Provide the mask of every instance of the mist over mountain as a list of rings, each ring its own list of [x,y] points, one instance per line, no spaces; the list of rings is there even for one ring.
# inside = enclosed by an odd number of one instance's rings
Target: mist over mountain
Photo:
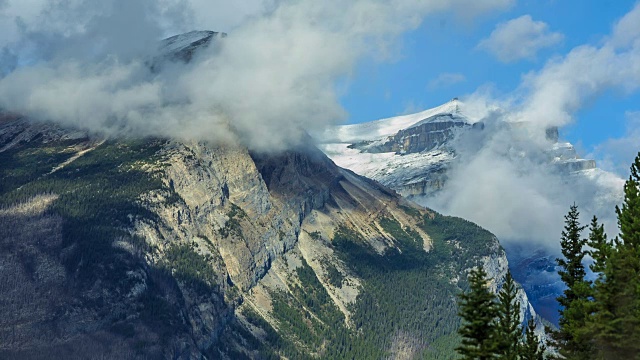
[[[191,30],[202,21],[200,12],[231,13],[240,5],[210,4],[200,1],[156,0],[85,0],[70,2],[37,2],[26,6],[17,1],[8,1],[3,10],[8,19],[15,17],[18,26],[7,33],[1,44],[7,60],[14,60],[5,66],[5,75],[0,80],[0,107],[39,120],[53,121],[110,136],[158,136],[222,142],[238,142],[261,151],[280,150],[297,145],[306,132],[335,123],[347,117],[338,100],[337,82],[349,75],[362,57],[375,57],[381,60],[393,58],[397,51],[393,44],[401,34],[418,26],[425,17],[436,12],[451,12],[467,17],[509,5],[510,0],[494,0],[480,6],[471,1],[429,2],[410,0],[388,3],[370,0],[354,2],[335,1],[255,2],[247,3],[245,11],[239,11],[223,21],[228,29],[209,23],[208,28],[225,30],[229,36],[200,52],[187,63],[176,63],[158,72],[151,71],[146,62],[158,54],[157,43],[163,36]]]
[[[524,75],[514,92],[498,95],[482,90],[418,113],[359,124],[342,125],[349,117],[340,100],[362,63],[394,62],[402,57],[402,36],[438,13],[469,25],[480,15],[513,7],[515,0],[395,1],[249,1],[242,4],[187,0],[117,0],[37,1],[0,0],[0,227],[0,358],[55,358],[390,359],[454,359],[460,340],[457,295],[468,289],[467,274],[480,265],[488,271],[490,292],[497,293],[509,268],[516,273],[520,320],[533,319],[543,341],[545,320],[557,321],[555,296],[562,291],[555,265],[563,216],[571,203],[578,204],[585,219],[595,213],[614,236],[614,206],[620,202],[623,180],[565,142],[563,132],[588,100],[605,91],[635,92],[640,85],[640,4],[617,21],[601,42],[576,47]],[[497,54],[505,62],[534,57],[537,50],[562,42],[563,35],[547,31],[546,24],[525,16],[498,26],[479,49]],[[503,51],[511,43],[503,29],[532,24],[546,40],[520,54]],[[638,132],[630,125],[627,136],[593,149],[608,169],[616,168],[607,156],[635,144]],[[464,74],[444,73],[425,86],[432,91],[451,82],[465,82]]]
[[[563,141],[559,136],[557,127],[540,128],[539,124],[516,121],[509,114],[498,108],[480,114],[461,100],[455,99],[445,104],[419,113],[365,123],[332,128],[317,136],[325,143],[320,148],[339,165],[381,182],[420,204],[448,214],[471,220],[494,232],[506,249],[516,276],[533,295],[534,304],[545,308],[540,310],[551,319],[556,319],[555,298],[563,289],[555,270],[555,259],[559,254],[559,238],[568,204],[579,204],[585,217],[582,222],[588,222],[590,214],[596,214],[610,230],[615,229],[615,206],[621,202],[623,180],[616,175],[597,168],[595,161],[581,158],[571,144]]]
[[[467,288],[466,274],[474,267],[483,266],[491,277],[490,290],[499,291],[509,263],[495,235],[464,219],[446,216],[412,203],[379,183],[337,166],[310,143],[278,153],[256,152],[242,146],[156,138],[110,139],[52,123],[33,122],[19,115],[4,114],[0,123],[0,235],[1,259],[0,356],[11,358],[178,358],[334,358],[429,357],[452,359],[459,340],[456,295]],[[540,332],[543,324],[521,288],[517,293],[522,319],[535,318]]]
[[[154,52],[124,65],[46,62],[14,70],[0,81],[6,108],[0,120],[0,218],[3,267],[0,276],[3,308],[0,355],[12,358],[64,357],[149,358],[303,358],[319,356],[328,358],[405,357],[426,356],[450,359],[458,342],[456,294],[466,288],[466,273],[473,267],[484,265],[492,277],[491,290],[497,292],[508,266],[504,251],[493,234],[466,220],[444,216],[411,203],[381,184],[338,167],[313,146],[300,123],[306,113],[288,114],[286,120],[296,128],[269,138],[280,125],[268,122],[268,131],[238,114],[218,127],[208,111],[199,124],[193,101],[169,94],[157,82],[173,80],[180,91],[180,76],[206,76],[196,70],[220,60],[230,35],[198,30],[165,39]],[[541,322],[522,289],[518,290],[522,318]],[[184,133],[195,123],[206,127],[196,134]],[[252,123],[251,135],[241,130]],[[149,88],[159,97],[148,97]]]

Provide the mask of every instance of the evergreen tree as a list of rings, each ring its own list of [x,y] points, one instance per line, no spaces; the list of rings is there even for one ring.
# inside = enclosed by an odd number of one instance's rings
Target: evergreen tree
[[[593,260],[590,268],[597,276],[591,291],[592,300],[589,308],[587,312],[587,327],[585,336],[589,336],[594,342],[595,351],[594,358],[600,358],[604,355],[602,351],[603,347],[596,340],[601,333],[605,332],[604,328],[600,322],[603,316],[609,317],[610,312],[603,306],[604,302],[602,300],[606,299],[609,285],[606,281],[604,274],[613,250],[612,244],[608,241],[603,225],[598,223],[598,219],[594,215],[589,228],[589,238],[587,244],[591,249],[589,253]]]
[[[496,328],[495,320],[498,314],[496,298],[487,286],[487,274],[482,267],[478,267],[470,272],[469,279],[469,291],[460,295],[459,310],[459,314],[463,320],[463,324],[458,331],[462,339],[462,344],[455,350],[461,355],[461,359],[476,360],[482,360],[491,359],[495,357],[497,351]]]
[[[535,335],[535,323],[533,319],[534,318],[530,318],[527,325],[524,342],[521,344],[519,352],[520,357],[518,358],[521,360],[544,360],[544,355],[545,349],[544,345],[541,345],[538,336]]]
[[[608,242],[606,234],[604,230],[604,225],[598,223],[598,219],[595,215],[592,219],[589,229],[590,233],[587,245],[593,249],[588,252],[594,262],[590,265],[590,269],[595,273],[600,275],[598,279],[600,281],[604,280],[602,274],[606,267],[606,260],[611,256],[612,247],[610,243]]]
[[[580,225],[578,208],[575,204],[570,207],[570,211],[565,217],[565,224],[561,239],[561,248],[564,258],[557,259],[558,265],[562,268],[559,272],[561,279],[567,287],[562,296],[557,299],[561,307],[559,325],[559,330],[552,332],[553,344],[562,356],[568,359],[588,359],[592,354],[592,343],[586,335],[588,312],[590,311],[591,283],[585,280],[586,272],[582,261],[587,252],[583,249],[587,241],[581,238],[581,233],[585,227]]]
[[[496,328],[496,335],[499,342],[499,346],[498,350],[499,354],[498,358],[506,360],[517,360],[518,349],[522,332],[520,316],[520,303],[516,300],[517,292],[516,284],[509,270],[505,277],[502,288],[498,295],[498,302],[497,306],[498,312]]]
[[[640,152],[631,167],[631,174],[624,187],[624,201],[622,207],[616,207],[620,232],[619,237],[614,240],[613,246],[604,246],[605,251],[597,255],[606,259],[598,265],[603,272],[601,280],[596,282],[595,289],[595,311],[591,325],[595,340],[604,358],[609,359],[640,359],[640,353],[640,177]]]

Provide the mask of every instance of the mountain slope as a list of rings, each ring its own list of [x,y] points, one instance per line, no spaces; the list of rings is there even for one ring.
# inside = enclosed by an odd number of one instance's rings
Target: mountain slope
[[[472,223],[420,208],[377,183],[340,168],[311,146],[276,154],[254,154],[245,148],[155,139],[104,139],[42,123],[35,123],[7,114],[0,125],[0,190],[1,302],[0,351],[2,357],[38,359],[48,357],[80,358],[95,357],[120,358],[316,358],[450,358],[457,343],[455,294],[466,287],[466,271],[483,262],[493,277],[500,280],[507,268],[506,257],[495,237]],[[533,312],[521,291],[525,313]]]
[[[595,161],[580,158],[572,144],[559,141],[558,128],[539,129],[533,124],[512,121],[507,114],[496,108],[484,118],[475,114],[461,101],[455,99],[443,105],[415,114],[352,125],[339,126],[319,135],[321,149],[337,164],[364,176],[374,179],[422,205],[435,208],[448,213],[463,215],[497,233],[507,248],[516,278],[523,283],[534,304],[551,320],[557,320],[555,297],[562,291],[562,285],[554,269],[557,252],[557,241],[550,240],[559,237],[562,215],[570,203],[577,202],[585,213],[609,214],[619,200],[623,181],[615,175],[597,168]],[[558,215],[550,221],[549,215],[536,216],[536,212]]]

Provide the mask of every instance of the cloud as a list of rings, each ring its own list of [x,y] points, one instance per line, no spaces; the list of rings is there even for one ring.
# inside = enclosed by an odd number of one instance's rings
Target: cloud
[[[636,4],[629,12],[613,25],[611,33],[598,45],[588,44],[576,47],[563,56],[554,58],[545,63],[540,70],[527,73],[514,93],[498,94],[482,88],[464,100],[471,107],[462,109],[482,116],[486,131],[472,133],[460,138],[457,147],[457,159],[448,173],[448,183],[437,197],[423,203],[449,214],[454,214],[478,223],[495,233],[506,244],[523,244],[548,247],[557,251],[563,216],[574,202],[580,206],[585,224],[593,213],[605,222],[607,231],[615,234],[617,230],[614,208],[622,199],[623,180],[620,176],[601,170],[591,170],[577,176],[560,172],[552,163],[558,155],[553,143],[546,138],[546,130],[550,127],[560,127],[570,124],[580,109],[605,91],[613,90],[631,94],[640,90],[640,29],[636,20],[640,17],[640,4]],[[592,154],[604,168],[626,177],[629,165],[640,148],[640,115],[631,112],[627,114],[628,128],[626,135],[618,139],[612,139],[598,146]]]
[[[610,41],[611,45],[617,48],[632,46],[638,46],[637,42],[640,37],[640,10],[637,5],[628,13],[615,24]]]
[[[541,21],[534,21],[529,14],[498,24],[489,37],[483,40],[478,44],[478,48],[487,51],[492,54],[501,61],[507,63],[523,59],[533,59],[540,50],[557,44],[563,40],[564,36],[560,33],[550,31],[547,24]]]
[[[602,143],[596,146],[590,156],[594,158],[599,159],[599,163],[602,168],[615,173],[624,178],[628,177],[630,166],[640,151],[640,112],[626,112],[627,123],[625,135],[619,138],[615,138],[609,139]]]
[[[488,13],[506,10],[514,6],[517,0],[496,0],[474,1],[452,0],[451,5],[455,7],[455,13],[460,17],[464,19],[470,19]]]
[[[584,45],[572,49],[566,56],[555,58],[547,62],[540,71],[527,74],[515,95],[520,105],[514,120],[525,121],[538,124],[542,127],[567,125],[573,121],[573,115],[584,103],[596,97],[604,91],[613,89],[626,93],[631,93],[640,89],[640,31],[636,28],[631,28],[625,24],[633,23],[636,18],[640,18],[640,2],[615,25],[610,36],[600,46]]]
[[[449,86],[466,81],[466,77],[460,73],[442,73],[437,77],[433,79],[428,83],[427,87],[432,91],[441,88]]]
[[[485,130],[459,136],[455,146],[457,157],[448,172],[448,181],[444,189],[433,199],[423,199],[423,203],[445,213],[456,215],[477,223],[493,232],[505,245],[522,244],[529,247],[550,249],[554,252],[558,250],[560,232],[563,225],[563,217],[574,202],[579,205],[585,224],[592,214],[597,214],[600,219],[606,222],[608,231],[615,231],[614,207],[621,199],[622,180],[614,175],[597,170],[583,174],[571,174],[557,167],[553,161],[555,154],[551,140],[541,143],[533,138],[527,128],[520,125],[510,125],[500,113],[490,113],[483,119]]]
[[[187,0],[99,0],[35,1],[10,0],[0,12],[0,28],[8,30],[0,38],[7,64],[3,68],[6,75],[0,81],[0,107],[27,115],[35,120],[51,120],[67,126],[75,126],[111,136],[161,136],[216,141],[238,141],[257,150],[279,150],[298,142],[306,132],[345,119],[345,113],[339,103],[336,84],[351,74],[359,59],[367,56],[390,57],[397,47],[392,46],[403,32],[416,28],[425,17],[435,12],[450,11],[463,17],[503,8],[512,0],[493,0],[481,6],[467,6],[476,2],[469,0],[395,0],[388,2],[373,0],[341,1],[337,0],[265,1],[253,0],[239,4],[222,1]],[[200,53],[190,64],[167,66],[159,73],[152,72],[146,64],[157,52],[158,40],[165,36],[188,30],[193,26],[229,30],[229,35]]]

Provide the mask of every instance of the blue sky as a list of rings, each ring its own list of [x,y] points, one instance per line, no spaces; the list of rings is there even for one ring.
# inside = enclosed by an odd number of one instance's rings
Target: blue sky
[[[504,95],[514,91],[520,83],[523,75],[532,71],[540,71],[548,60],[564,56],[577,46],[586,45],[599,46],[610,33],[615,23],[634,7],[636,1],[618,1],[541,0],[537,1],[519,1],[507,11],[486,15],[468,22],[455,17],[448,13],[431,16],[416,30],[404,35],[400,57],[392,62],[381,62],[371,59],[363,61],[354,73],[348,89],[341,101],[350,116],[348,122],[355,123],[417,111],[439,105],[454,97],[462,97],[484,87],[490,87],[495,94]],[[587,99],[580,110],[575,113],[573,123],[561,129],[561,136],[581,148],[583,155],[589,154],[609,139],[623,137],[627,128],[628,113],[640,110],[640,96],[637,91],[629,94],[615,89],[605,91]],[[557,34],[556,39],[530,57],[503,62],[489,51],[478,46],[481,41],[489,37],[497,25],[528,14],[534,22],[545,22],[547,34]],[[443,81],[436,80],[443,75]]]

